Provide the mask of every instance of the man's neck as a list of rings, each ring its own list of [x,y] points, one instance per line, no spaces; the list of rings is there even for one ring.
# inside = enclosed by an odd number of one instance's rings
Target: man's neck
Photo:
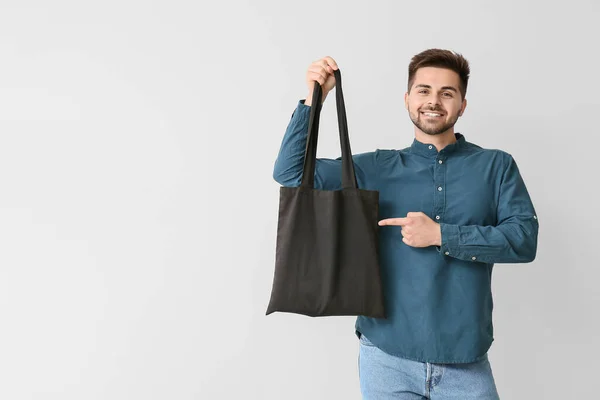
[[[454,129],[450,129],[442,134],[434,135],[429,135],[425,133],[418,129],[415,129],[415,137],[417,141],[427,144],[431,144],[435,146],[438,152],[440,151],[448,145],[455,143],[456,139]]]

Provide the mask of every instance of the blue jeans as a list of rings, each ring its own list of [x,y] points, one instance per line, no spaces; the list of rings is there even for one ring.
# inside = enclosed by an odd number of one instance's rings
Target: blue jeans
[[[498,400],[499,398],[487,355],[479,361],[466,364],[441,364],[423,363],[389,355],[373,345],[365,336],[361,335],[360,339],[359,362],[359,375],[361,392],[364,400],[421,400],[425,399],[438,400]]]

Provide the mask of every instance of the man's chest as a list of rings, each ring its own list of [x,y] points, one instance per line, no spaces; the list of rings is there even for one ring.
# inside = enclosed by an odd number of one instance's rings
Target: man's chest
[[[390,168],[380,171],[379,179],[380,203],[380,214],[382,218],[406,216],[408,212],[423,212],[437,222],[465,225],[495,225],[497,207],[500,176],[492,164],[465,160],[457,161],[450,159],[441,161],[437,160],[427,163],[414,163]]]

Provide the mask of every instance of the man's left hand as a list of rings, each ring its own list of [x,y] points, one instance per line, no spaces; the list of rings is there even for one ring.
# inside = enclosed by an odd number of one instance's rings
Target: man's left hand
[[[380,226],[392,225],[401,227],[401,233],[403,237],[403,242],[409,246],[416,247],[441,246],[441,226],[422,212],[409,212],[405,218],[390,218],[379,221]]]

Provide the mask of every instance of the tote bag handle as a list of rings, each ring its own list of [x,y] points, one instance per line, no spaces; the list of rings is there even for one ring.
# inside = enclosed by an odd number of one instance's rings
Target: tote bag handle
[[[339,69],[334,71],[334,75],[336,82],[335,90],[340,142],[342,157],[342,189],[357,188],[357,183],[349,140],[347,120],[345,105],[342,88],[341,74]],[[322,107],[322,88],[319,82],[315,82],[311,106],[309,121],[308,136],[305,154],[301,187],[314,188],[314,181],[319,124]]]

